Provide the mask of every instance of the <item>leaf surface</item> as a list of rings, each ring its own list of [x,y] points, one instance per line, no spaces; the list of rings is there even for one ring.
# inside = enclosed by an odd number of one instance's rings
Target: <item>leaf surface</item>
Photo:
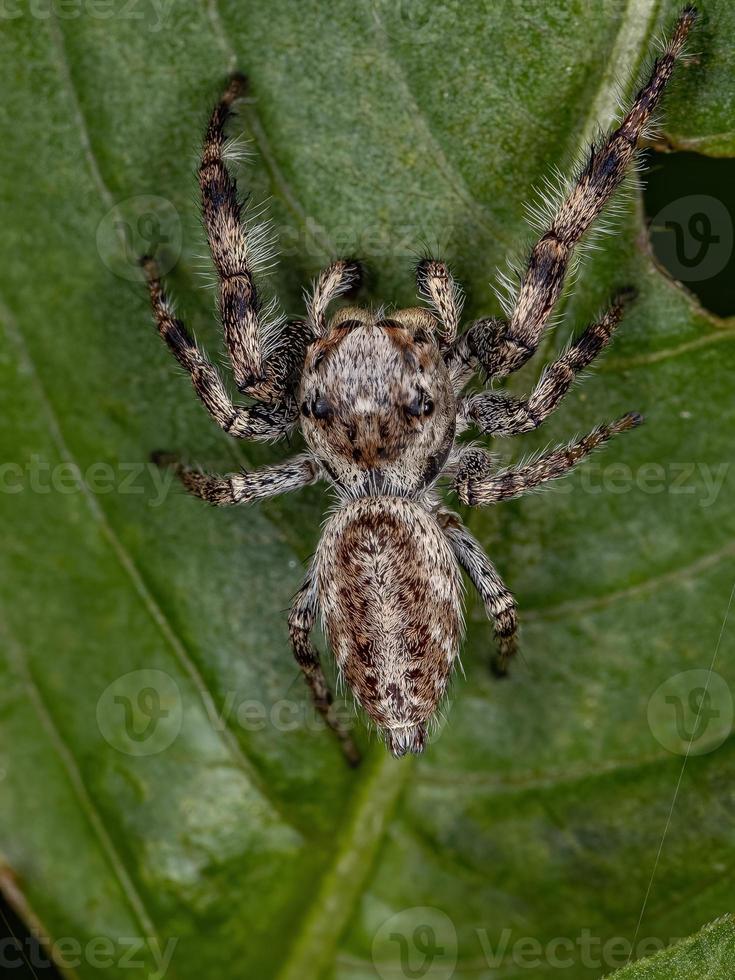
[[[177,261],[168,278],[187,322],[212,352],[220,344],[211,293],[201,286],[193,169],[207,111],[225,74],[237,66],[250,74],[253,94],[241,121],[256,151],[246,176],[257,201],[269,197],[283,257],[270,282],[291,313],[301,310],[301,289],[333,253],[359,253],[371,271],[369,300],[413,304],[412,261],[424,242],[441,251],[468,290],[467,316],[498,310],[489,285],[494,270],[531,240],[522,207],[553,163],[565,168],[615,110],[616,81],[636,71],[676,11],[672,3],[451,2],[220,2],[82,6],[7,17],[0,36],[2,196],[0,322],[3,549],[0,852],[48,937],[79,943],[78,958],[58,947],[57,958],[81,977],[99,976],[95,939],[112,938],[104,972],[125,977],[126,940],[138,936],[136,955],[151,976],[171,949],[167,976],[356,980],[426,967],[421,941],[434,936],[430,976],[489,976],[488,955],[502,949],[500,976],[527,976],[511,953],[517,939],[598,938],[672,941],[732,908],[735,810],[726,694],[712,690],[717,718],[682,769],[685,743],[658,689],[675,674],[714,667],[727,693],[732,677],[733,622],[726,620],[735,551],[732,457],[735,423],[733,322],[714,319],[657,268],[647,249],[639,195],[630,195],[612,236],[587,261],[540,358],[513,385],[527,389],[546,358],[597,313],[618,286],[634,284],[640,293],[608,356],[538,435],[493,447],[509,460],[634,408],[648,421],[555,490],[466,517],[520,601],[524,657],[505,684],[488,675],[492,633],[477,599],[469,594],[467,639],[446,722],[422,759],[393,761],[366,731],[364,767],[349,773],[313,716],[287,644],[286,615],[330,498],[319,488],[249,509],[215,511],[164,487],[146,460],[155,448],[180,450],[215,472],[281,458],[285,447],[234,446],[211,425],[156,337],[131,262],[136,236],[159,238]],[[677,73],[664,126],[667,141],[719,155],[732,152],[732,8],[708,1],[694,46],[703,56]],[[138,735],[161,709],[163,749],[131,755],[125,711]],[[598,977],[621,962],[586,965],[577,954],[568,977]],[[533,976],[559,975],[547,960]],[[673,690],[684,707],[691,689]]]
[[[615,973],[615,980],[683,980],[695,977],[699,980],[717,980],[731,977],[735,968],[735,933],[732,916],[726,916],[715,921],[702,929],[699,933],[652,957],[634,964]]]

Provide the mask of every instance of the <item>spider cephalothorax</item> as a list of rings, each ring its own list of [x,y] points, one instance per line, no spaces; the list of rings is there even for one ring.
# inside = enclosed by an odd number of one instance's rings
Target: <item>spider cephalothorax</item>
[[[437,321],[425,310],[401,310],[388,315],[356,308],[341,309],[307,351],[298,397],[305,440],[338,488],[353,495],[367,494],[414,495],[434,482],[446,461],[455,435],[456,404],[449,372],[436,342]]]
[[[328,319],[329,304],[359,287],[359,265],[349,260],[336,260],[317,277],[304,320],[268,323],[253,279],[263,235],[244,221],[234,181],[225,164],[224,124],[245,83],[242,76],[233,77],[209,123],[199,175],[205,223],[219,284],[219,302],[227,348],[238,389],[253,401],[234,405],[218,373],[174,315],[152,259],[143,260],[158,330],[179,362],[189,372],[197,394],[218,424],[234,437],[272,440],[300,427],[308,450],[265,469],[216,477],[173,463],[186,488],[214,504],[233,504],[270,496],[326,479],[339,496],[288,619],[293,649],[321,713],[338,737],[351,764],[360,758],[351,736],[336,717],[318,654],[309,637],[319,611],[341,675],[396,755],[423,750],[428,726],[446,689],[457,656],[462,628],[460,567],[476,587],[495,626],[498,672],[516,650],[516,603],[481,546],[439,498],[435,483],[445,476],[463,504],[483,505],[518,496],[566,472],[612,436],[638,425],[640,417],[632,413],[518,467],[498,471],[490,453],[454,439],[465,428],[497,438],[536,429],[557,406],[577,376],[609,342],[630,291],[621,291],[605,314],[585,330],[545,372],[527,399],[517,399],[490,388],[465,396],[464,387],[477,371],[486,383],[518,370],[534,353],[559,299],[574,248],[621,184],[681,51],[696,14],[686,7],[646,83],[614,132],[594,147],[585,166],[549,209],[548,225],[533,248],[505,318],[483,318],[460,331],[461,293],[444,263],[430,258],[417,268],[417,290],[428,306],[388,312],[345,306]]]

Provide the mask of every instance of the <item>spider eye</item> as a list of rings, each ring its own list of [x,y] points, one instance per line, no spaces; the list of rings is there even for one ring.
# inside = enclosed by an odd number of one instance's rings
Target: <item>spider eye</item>
[[[418,394],[404,407],[407,414],[413,417],[419,417],[423,411],[423,399],[421,394]]]
[[[404,407],[407,414],[413,417],[418,417],[431,415],[434,410],[434,403],[432,399],[423,392],[418,392],[414,398]]]
[[[324,397],[317,397],[314,402],[311,409],[315,419],[324,420],[330,418],[332,414],[332,407],[330,402]]]

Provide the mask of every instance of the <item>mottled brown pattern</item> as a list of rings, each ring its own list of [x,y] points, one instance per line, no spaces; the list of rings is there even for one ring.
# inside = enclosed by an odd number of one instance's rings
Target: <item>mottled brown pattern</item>
[[[443,475],[465,505],[487,505],[518,496],[568,472],[611,437],[640,424],[634,412],[521,465],[498,471],[492,454],[455,438],[470,426],[484,436],[509,436],[537,428],[557,407],[577,377],[608,344],[630,294],[624,290],[601,319],[591,325],[545,371],[528,398],[515,398],[491,388],[463,397],[463,390],[478,371],[486,383],[518,369],[534,354],[560,296],[576,247],[622,182],[693,24],[694,11],[684,9],[666,48],[618,128],[592,149],[586,162],[541,217],[540,234],[502,318],[483,318],[461,332],[462,292],[445,263],[429,256],[415,269],[418,292],[427,307],[374,309],[345,305],[330,314],[330,304],[350,298],[360,287],[363,273],[357,260],[334,260],[314,281],[304,318],[285,322],[262,304],[257,279],[267,232],[249,222],[226,162],[225,124],[246,82],[235,75],[212,114],[205,139],[199,176],[205,225],[219,282],[219,307],[235,384],[254,403],[234,404],[217,370],[174,314],[152,259],[142,259],[157,329],[216,423],[233,437],[278,440],[299,425],[307,451],[257,471],[215,476],[184,466],[167,452],[154,455],[159,463],[172,466],[188,491],[216,506],[243,503],[294,490],[323,478],[331,484],[338,501],[288,618],[294,655],[325,724],[334,732],[350,765],[360,761],[355,741],[337,712],[310,634],[320,610],[340,674],[395,755],[421,751],[457,658],[462,622],[460,567],[476,588],[496,631],[495,673],[503,674],[517,649],[517,605],[493,563],[456,515],[442,506],[436,484]]]
[[[507,323],[497,337],[497,320],[489,319],[475,326],[474,347],[483,351],[482,365],[488,375],[499,377],[519,369],[536,350],[541,334],[560,295],[572,251],[605,207],[628,173],[635,158],[638,144],[658,106],[696,17],[694,7],[685,7],[682,12],[662,55],[655,62],[649,80],[639,92],[618,128],[599,144],[594,145],[574,184],[554,212],[549,227],[533,248]],[[493,343],[489,346],[482,343],[480,324],[493,335]]]
[[[420,295],[428,301],[434,310],[440,325],[439,332],[442,345],[446,345],[455,341],[458,332],[462,303],[462,295],[448,267],[443,263],[434,259],[427,259],[419,263],[417,270],[417,284]]]
[[[364,498],[344,504],[328,521],[314,561],[325,631],[339,668],[356,697],[397,755],[422,748],[426,735],[426,726],[444,693],[457,652],[462,629],[461,580],[453,553],[435,518],[415,502],[400,498]]]
[[[421,326],[403,325],[396,315],[388,319],[364,310],[352,309],[353,319],[340,318],[309,349],[303,372],[299,396],[302,429],[307,442],[339,487],[351,496],[373,493],[411,495],[421,492],[438,474],[454,438],[456,403],[447,366],[435,342]],[[426,477],[432,460],[436,460],[430,480]]]
[[[505,436],[519,434],[537,428],[558,405],[577,377],[607,345],[623,314],[624,304],[633,297],[632,290],[618,295],[613,305],[600,321],[589,326],[578,340],[569,347],[556,362],[547,367],[529,398],[518,400],[500,392],[487,391],[467,397],[460,402],[460,416],[486,434],[496,436]]]

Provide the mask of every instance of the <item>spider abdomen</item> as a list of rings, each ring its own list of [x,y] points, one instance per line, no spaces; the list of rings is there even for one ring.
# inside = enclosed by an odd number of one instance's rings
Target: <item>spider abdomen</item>
[[[462,585],[458,567],[449,544],[433,516],[418,503],[400,497],[374,497],[357,499],[341,507],[328,521],[316,557],[319,597],[326,633],[340,670],[361,705],[384,734],[394,755],[422,751],[427,724],[444,693],[462,633]]]

